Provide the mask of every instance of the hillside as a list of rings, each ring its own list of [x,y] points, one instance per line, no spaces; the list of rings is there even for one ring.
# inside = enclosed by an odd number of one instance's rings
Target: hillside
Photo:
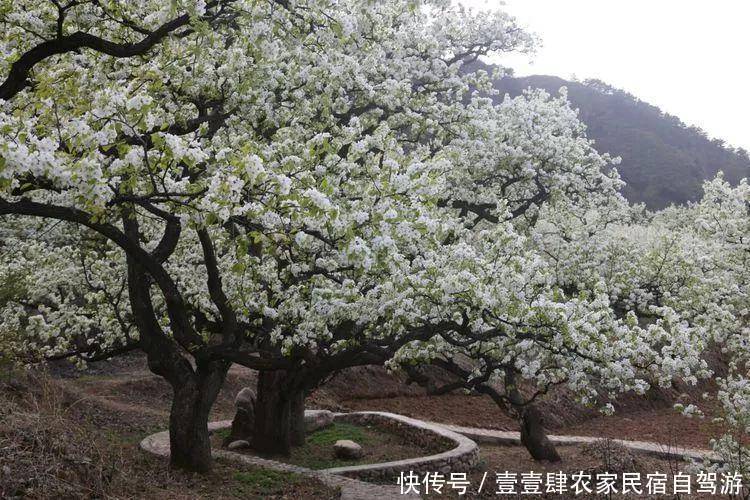
[[[495,81],[495,88],[500,91],[499,100],[505,93],[516,96],[529,87],[542,88],[555,95],[562,86],[567,86],[570,101],[579,110],[582,121],[588,125],[588,136],[595,141],[597,149],[622,158],[622,163],[617,168],[627,185],[623,192],[631,202],[642,202],[652,209],[662,208],[672,203],[678,204],[696,200],[702,195],[702,180],[714,177],[719,170],[723,171],[727,179],[733,184],[750,174],[750,158],[745,150],[734,150],[725,146],[722,141],[709,139],[703,131],[695,127],[688,127],[676,117],[668,114],[628,93],[597,81],[575,82],[552,76],[531,76],[520,78],[508,77]]]

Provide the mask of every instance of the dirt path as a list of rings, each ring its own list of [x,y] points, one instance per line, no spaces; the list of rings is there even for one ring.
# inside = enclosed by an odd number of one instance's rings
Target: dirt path
[[[711,439],[724,433],[721,425],[713,422],[711,416],[718,412],[710,405],[706,408],[707,414],[706,418],[686,417],[664,404],[654,404],[649,407],[624,408],[610,417],[592,412],[588,415],[572,418],[563,414],[559,420],[572,420],[570,424],[546,426],[552,434],[561,434],[652,441],[668,446],[679,446],[691,448],[707,448]],[[504,431],[518,431],[518,423],[509,415],[498,407],[489,397],[470,395],[444,395],[440,396],[401,396],[388,398],[356,399],[343,400],[340,405],[348,410],[356,411],[373,410],[387,411],[416,418],[447,424]]]
[[[398,486],[374,484],[348,478],[326,471],[317,471],[289,464],[261,458],[251,455],[222,450],[215,450],[214,455],[234,462],[289,473],[299,474],[316,479],[331,487],[341,488],[341,500],[363,500],[376,498],[381,500],[418,498],[418,495],[402,495]],[[654,442],[623,440],[615,440],[615,443],[636,453],[657,458],[684,461],[709,459],[717,462],[720,458],[710,450],[691,449],[676,447],[668,447]],[[449,430],[463,435],[479,443],[487,444],[489,448],[499,445],[520,445],[520,436],[518,432],[456,426],[422,421],[418,423],[425,426],[441,426]],[[169,436],[167,430],[146,437],[140,444],[141,448],[150,453],[163,457],[169,457]],[[588,445],[597,442],[599,438],[594,437],[563,435],[553,435],[549,437],[557,446]],[[209,424],[209,428],[214,430],[230,426],[232,421],[218,421]]]
[[[406,386],[403,381],[374,367],[367,367],[341,375],[315,393],[308,401],[308,407],[326,408],[339,411],[385,411],[438,423],[502,431],[518,431],[517,422],[488,397],[462,394],[428,396],[417,386]],[[556,400],[544,408],[548,418],[547,426],[552,434],[588,436],[651,441],[664,445],[706,449],[711,438],[722,434],[722,428],[708,417],[704,419],[684,417],[670,407],[670,403],[651,397],[626,401],[614,416],[603,416],[593,411],[574,408],[566,402],[558,405]],[[166,419],[172,390],[162,379],[149,372],[142,357],[134,356],[96,366],[83,373],[67,369],[60,370],[61,382],[72,392],[77,392],[86,397],[100,399],[115,411],[134,416],[145,415]],[[233,397],[243,386],[255,386],[256,373],[241,366],[233,366],[211,416],[215,420],[233,417]]]

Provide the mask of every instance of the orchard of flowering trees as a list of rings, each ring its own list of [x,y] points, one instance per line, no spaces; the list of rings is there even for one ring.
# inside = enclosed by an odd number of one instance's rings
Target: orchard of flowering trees
[[[442,390],[464,387],[485,393],[520,418],[523,442],[535,458],[559,459],[544,434],[536,399],[555,386],[565,386],[589,405],[677,378],[691,382],[710,373],[701,354],[711,343],[723,346],[734,361],[721,393],[732,425],[749,426],[747,376],[748,184],[733,188],[719,179],[708,184],[701,204],[652,215],[624,201],[613,158],[597,153],[565,96],[536,91],[492,105],[489,74],[461,69],[482,55],[533,50],[534,39],[503,13],[468,12],[447,1],[216,0],[212,1],[19,0],[0,4],[0,349],[26,361],[69,357],[91,362],[137,349],[146,353],[149,368],[171,384],[170,447],[173,466],[205,473],[212,465],[206,419],[232,363],[260,371],[252,446],[261,452],[286,453],[304,441],[304,396],[342,369],[360,365],[384,365],[423,378],[422,367],[436,364],[456,379]],[[739,450],[727,437],[716,446]]]

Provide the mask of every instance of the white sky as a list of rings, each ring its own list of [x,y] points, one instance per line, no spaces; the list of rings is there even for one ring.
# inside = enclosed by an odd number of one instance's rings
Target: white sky
[[[700,126],[712,137],[724,139],[728,144],[750,149],[750,128],[746,125],[750,112],[750,99],[748,53],[750,49],[750,1],[741,0],[507,0],[458,0],[465,5],[475,8],[500,8],[514,15],[522,25],[542,38],[542,44],[530,64],[529,58],[507,57],[497,61],[515,69],[517,75],[546,74],[569,78],[574,75],[580,79],[597,78],[631,93],[692,125]]]

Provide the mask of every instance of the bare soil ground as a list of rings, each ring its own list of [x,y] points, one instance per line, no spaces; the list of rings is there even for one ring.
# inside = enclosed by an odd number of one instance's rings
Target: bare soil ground
[[[657,442],[669,445],[704,449],[709,448],[710,439],[722,434],[723,427],[712,420],[718,413],[718,405],[713,399],[703,400],[703,393],[715,394],[715,388],[710,381],[696,386],[677,384],[670,388],[654,388],[642,396],[627,393],[614,402],[616,413],[607,417],[597,410],[580,407],[572,397],[563,390],[544,396],[538,403],[543,414],[545,427],[553,434],[561,434],[606,437]],[[518,430],[518,422],[506,411],[496,405],[489,396],[463,393],[458,392],[439,396],[430,396],[413,385],[398,392],[398,384],[404,382],[396,377],[388,381],[385,374],[374,375],[372,367],[369,375],[376,377],[387,396],[379,396],[372,391],[360,391],[353,389],[363,377],[357,372],[344,372],[315,394],[312,400],[336,409],[357,411],[368,410],[388,411],[435,422],[499,430]],[[706,413],[705,418],[683,416],[673,408],[677,402],[684,404],[694,403]]]
[[[83,375],[73,372],[52,377],[44,375],[18,375],[0,382],[0,498],[17,499],[91,499],[95,498],[130,499],[230,499],[234,498],[273,499],[336,499],[340,493],[315,480],[217,460],[211,475],[203,476],[172,471],[165,460],[142,452],[138,447],[140,440],[148,434],[166,428],[170,397],[168,385],[143,371],[141,360],[136,358],[129,363],[121,363]],[[237,387],[245,385],[242,374],[233,374],[215,410],[215,418],[227,418]]]
[[[149,372],[142,356],[135,355],[97,364],[82,372],[62,363],[50,366],[50,376],[0,384],[0,498],[19,496],[35,498],[335,498],[338,493],[317,482],[299,477],[286,478],[265,471],[217,462],[216,470],[208,479],[169,471],[166,461],[143,454],[136,445],[145,435],[166,428],[172,390],[163,380]],[[565,392],[549,395],[541,404],[549,431],[555,433],[657,441],[666,445],[705,448],[720,429],[709,420],[689,419],[672,410],[674,402],[696,402],[706,387],[688,388],[677,386],[667,390],[652,391],[645,397],[621,397],[615,416],[605,417],[593,410],[579,408]],[[459,393],[429,397],[422,389],[378,368],[362,368],[343,372],[308,398],[308,406],[338,410],[381,410],[444,423],[505,430],[518,429],[515,420],[486,397]],[[212,413],[211,420],[227,419],[233,417],[233,397],[242,387],[255,385],[256,373],[241,367],[233,367]],[[497,462],[501,456],[529,471],[536,463],[523,463],[527,453],[521,448],[482,447],[490,471],[505,467],[505,462]]]
[[[386,411],[430,421],[472,427],[477,427],[500,430],[518,430],[518,423],[495,404],[489,397],[458,394],[448,394],[440,396],[417,395],[413,396],[397,396],[389,398],[357,399],[346,399],[340,403],[342,407],[356,411]]]
[[[555,499],[584,498],[609,498],[606,494],[596,494],[598,485],[604,480],[602,474],[608,473],[617,475],[613,483],[616,493],[611,496],[617,498],[681,498],[672,494],[675,473],[690,474],[687,463],[674,460],[668,460],[633,453],[615,443],[604,440],[590,445],[562,446],[557,448],[563,460],[559,463],[539,462],[532,460],[524,449],[518,446],[482,446],[481,453],[483,468],[469,475],[469,484],[467,494],[461,497],[450,482],[439,491],[426,491],[428,498],[497,498],[501,489],[498,474],[511,482],[516,495],[505,495],[498,498],[516,497],[521,498],[531,497],[526,491],[533,491],[535,487],[524,485],[532,482],[522,475],[530,473],[542,474],[536,478],[541,495],[534,495],[535,498]],[[641,479],[640,490],[642,494],[622,494],[622,478],[624,473],[639,474]],[[665,490],[668,494],[648,494],[648,474],[660,473],[665,475]],[[558,485],[547,491],[548,476],[557,473],[564,473],[565,493]],[[696,475],[691,474],[691,496],[682,494],[682,498],[699,499],[719,497],[697,494],[699,484],[695,481]],[[580,473],[583,478],[577,488],[573,476]],[[591,493],[583,488],[584,482]],[[425,492],[423,484],[421,491]]]
[[[665,402],[648,408],[625,406],[612,416],[605,416],[593,411],[586,416],[574,418],[565,416],[570,423],[555,423],[555,419],[548,419],[547,427],[550,433],[558,434],[605,437],[656,442],[671,445],[703,449],[708,448],[710,439],[722,434],[722,426],[712,421],[712,405],[708,406],[709,413],[706,418],[686,417],[677,412],[672,406]],[[394,412],[415,418],[470,427],[476,427],[499,430],[518,430],[518,422],[501,409],[487,396],[453,394],[441,396],[402,396],[390,398],[362,399],[348,399],[341,402],[340,407],[353,410],[377,410]],[[546,416],[553,410],[547,407]]]
[[[714,423],[710,417],[702,418],[682,416],[672,408],[656,408],[651,410],[639,410],[623,414],[598,417],[585,422],[560,429],[560,433],[574,435],[604,437],[656,442],[669,446],[678,446],[699,449],[708,449],[710,439],[719,436],[724,432],[721,424]]]

